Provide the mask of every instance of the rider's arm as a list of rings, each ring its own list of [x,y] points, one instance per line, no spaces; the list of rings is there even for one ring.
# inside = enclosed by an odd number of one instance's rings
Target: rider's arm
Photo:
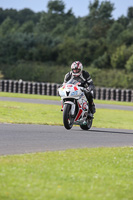
[[[71,75],[69,71],[65,76],[64,79],[64,83],[68,82],[71,78]]]
[[[84,70],[84,74],[83,74],[86,81],[84,82],[86,82],[85,87],[87,88],[88,87],[92,90],[94,90],[95,86],[94,87],[93,81],[89,73],[85,71]]]
[[[94,90],[95,86],[94,87],[93,81],[91,77],[90,76],[87,80],[87,83],[90,89],[93,90]]]

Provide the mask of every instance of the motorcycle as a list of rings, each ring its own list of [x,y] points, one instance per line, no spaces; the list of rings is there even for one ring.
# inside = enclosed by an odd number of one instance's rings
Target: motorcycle
[[[87,99],[85,95],[85,89],[79,81],[72,79],[67,82],[68,83],[63,83],[63,84],[58,90],[61,100],[62,107],[61,111],[63,111],[63,123],[65,128],[69,130],[70,129],[74,126],[72,125],[79,125],[81,129],[86,130],[90,129],[92,125],[93,119],[93,115],[90,111],[89,109],[89,105]]]

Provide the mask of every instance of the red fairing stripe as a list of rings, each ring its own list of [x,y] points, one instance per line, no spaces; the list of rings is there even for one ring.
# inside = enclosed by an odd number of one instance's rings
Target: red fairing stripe
[[[66,84],[62,87],[65,88]]]
[[[66,86],[68,87],[72,87],[72,85],[70,84],[68,85]]]
[[[81,108],[80,104],[78,102],[79,110],[79,111],[75,120],[76,122],[78,120],[81,115],[83,111]]]
[[[74,85],[74,90],[77,91],[79,89],[75,86]]]

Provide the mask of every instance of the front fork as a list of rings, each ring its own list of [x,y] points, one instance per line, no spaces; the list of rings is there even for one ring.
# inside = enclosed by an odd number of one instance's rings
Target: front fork
[[[73,118],[75,114],[75,112],[76,107],[75,103],[74,103],[70,101],[66,101],[65,100],[64,105],[67,104],[71,105],[71,108],[70,113]],[[63,111],[63,101],[61,101],[61,105],[62,105],[61,111]]]

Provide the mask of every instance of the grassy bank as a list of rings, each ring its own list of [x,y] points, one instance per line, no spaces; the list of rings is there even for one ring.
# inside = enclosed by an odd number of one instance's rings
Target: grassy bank
[[[133,162],[132,156],[133,152],[133,148],[127,147],[123,148],[102,148],[75,150],[70,150],[55,152],[51,152],[31,154],[27,155],[5,156],[0,156],[0,200],[13,200],[15,199],[20,200],[63,200],[78,200],[87,199],[96,200],[133,200],[133,180],[133,168],[132,170]]]
[[[40,124],[59,125],[63,125],[62,118],[61,106],[55,105],[50,105],[34,104],[24,103],[14,102],[0,101],[0,123],[17,123],[36,124]],[[131,129],[133,129],[132,116],[132,112],[130,111],[115,110],[105,109],[97,109],[97,110],[93,124],[94,127],[109,128]]]

